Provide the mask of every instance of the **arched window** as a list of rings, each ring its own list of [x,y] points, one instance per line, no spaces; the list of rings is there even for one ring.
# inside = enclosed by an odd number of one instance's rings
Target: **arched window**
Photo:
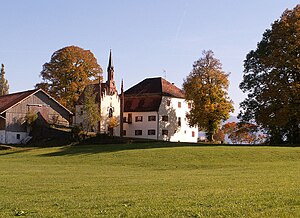
[[[113,109],[111,107],[109,110],[109,117],[110,119],[113,115]]]

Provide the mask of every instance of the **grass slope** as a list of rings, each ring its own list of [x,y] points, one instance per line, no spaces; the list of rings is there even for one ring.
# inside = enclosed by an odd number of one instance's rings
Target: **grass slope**
[[[143,144],[125,145],[91,145],[49,148],[34,148],[30,149],[22,148],[0,151],[0,217],[24,216],[29,217],[300,217],[300,148],[269,147],[191,146],[183,144],[159,143]]]

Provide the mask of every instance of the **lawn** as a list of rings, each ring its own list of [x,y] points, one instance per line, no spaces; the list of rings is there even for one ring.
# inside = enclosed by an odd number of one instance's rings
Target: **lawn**
[[[142,143],[140,144],[103,145],[90,145],[44,148],[18,148],[0,151],[0,217],[12,217],[16,216],[35,217],[300,217],[300,147],[272,147],[196,146],[175,143]]]

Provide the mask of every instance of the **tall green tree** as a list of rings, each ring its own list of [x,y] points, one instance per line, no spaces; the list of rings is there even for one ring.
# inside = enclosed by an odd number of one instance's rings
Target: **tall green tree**
[[[7,79],[5,79],[5,75],[4,64],[1,65],[0,80],[0,96],[9,94],[9,85]]]
[[[101,119],[100,109],[98,104],[96,102],[96,93],[94,93],[94,85],[90,85],[86,87],[84,91],[83,108],[83,113],[84,119],[83,126],[85,131],[87,132],[93,129],[96,130],[98,124]]]
[[[223,71],[220,61],[214,57],[214,53],[210,50],[208,51],[203,51],[201,58],[194,63],[192,72],[187,77],[184,81],[183,88],[185,92],[185,96],[188,101],[192,100],[193,102],[191,109],[187,116],[190,126],[196,126],[205,131],[209,141],[213,141],[213,136],[222,120],[225,120],[229,118],[230,112],[233,112],[233,107],[232,102],[228,96],[228,91],[229,83],[228,78],[229,74]]]
[[[247,98],[240,104],[242,109],[239,116],[244,122],[255,122],[269,134],[269,142],[278,144],[287,142],[293,144],[300,143],[300,49],[300,5],[298,5],[292,10],[286,10],[282,15],[280,19],[275,21],[271,26],[271,29],[268,29],[264,32],[262,40],[258,43],[256,50],[253,50],[248,53],[244,62],[244,73],[243,80],[240,84],[240,89],[247,94]]]
[[[61,103],[69,109],[74,111],[74,106],[78,99],[80,94],[81,94],[86,86],[91,83],[91,81],[97,78],[102,74],[102,70],[96,59],[91,51],[82,49],[82,48],[75,46],[69,46],[61,49],[55,52],[52,56],[50,62],[44,64],[43,69],[40,74],[43,81],[40,83],[36,84],[36,88],[42,88],[44,89]]]

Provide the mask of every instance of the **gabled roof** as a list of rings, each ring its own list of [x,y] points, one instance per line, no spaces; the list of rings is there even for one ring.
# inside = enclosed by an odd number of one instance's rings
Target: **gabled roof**
[[[158,111],[161,103],[162,96],[156,95],[152,95],[154,96],[146,96],[130,97],[126,96],[124,102],[124,112],[145,112]]]
[[[15,93],[10,94],[6,95],[0,96],[0,113],[4,112],[5,111],[19,102],[28,97],[37,91],[36,88],[35,90],[31,90]]]
[[[163,96],[179,98],[184,98],[184,94],[182,90],[175,86],[175,85],[160,77],[155,78],[148,78],[142,81],[124,92],[125,99],[124,110],[126,112],[141,112],[158,111],[161,103],[162,97]]]
[[[184,94],[182,90],[177,87],[172,83],[160,77],[156,77],[158,78],[148,78],[144,80],[132,87],[126,91],[124,92],[125,96],[136,96],[153,95],[170,96],[168,97],[184,98]]]
[[[74,114],[62,105],[42,89],[33,89],[35,90],[30,90],[6,95],[0,96],[0,114],[4,112],[15,105],[19,103],[38,92],[42,92],[55,102],[60,106],[66,110],[69,114]]]

